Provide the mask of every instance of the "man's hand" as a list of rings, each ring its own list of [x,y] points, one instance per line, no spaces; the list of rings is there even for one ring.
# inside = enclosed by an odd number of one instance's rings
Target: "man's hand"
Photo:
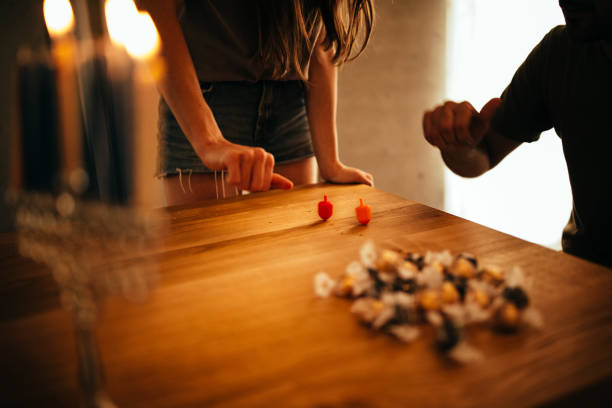
[[[423,127],[425,139],[431,144],[444,151],[448,148],[453,148],[462,146],[467,147],[473,147],[478,146],[489,129],[490,122],[494,114],[502,101],[498,98],[493,98],[483,107],[480,113],[468,102],[464,102],[458,103],[449,101],[425,113],[423,117]]]
[[[254,191],[266,191],[270,189],[290,189],[294,186],[290,180],[274,172],[274,156],[261,148],[254,148],[231,143],[221,137],[214,142],[209,142],[196,149],[205,166],[212,170],[227,170],[227,182],[243,190]]]
[[[448,168],[458,175],[465,177],[477,177],[494,167],[513,150],[520,145],[518,141],[508,138],[490,128],[491,121],[502,101],[498,98],[493,98],[478,113],[469,102],[458,103],[448,102],[430,111],[425,112],[423,119],[423,127],[425,139],[431,144],[439,148],[443,159]]]

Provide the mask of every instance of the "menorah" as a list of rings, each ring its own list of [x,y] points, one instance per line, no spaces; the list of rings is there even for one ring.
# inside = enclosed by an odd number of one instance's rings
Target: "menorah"
[[[57,195],[34,193],[22,193],[11,195],[10,200],[16,208],[16,221],[20,254],[49,267],[60,290],[60,297],[63,307],[72,312],[77,350],[79,381],[84,394],[87,407],[114,407],[105,388],[104,372],[97,345],[95,330],[101,303],[109,296],[119,296],[136,301],[144,300],[157,277],[155,259],[152,254],[163,231],[164,223],[159,212],[138,210],[96,202],[79,201],[66,193]]]
[[[43,8],[51,42],[48,50],[22,49],[18,56],[16,103],[18,121],[14,140],[13,181],[7,197],[16,210],[16,222],[20,254],[49,267],[60,290],[61,304],[72,313],[77,349],[79,381],[87,407],[115,407],[105,385],[103,365],[98,349],[95,331],[102,303],[108,296],[119,296],[132,300],[143,300],[156,280],[155,249],[164,229],[162,213],[151,208],[158,201],[153,185],[155,125],[146,106],[158,100],[153,77],[162,73],[158,59],[159,39],[154,25],[148,13],[139,12],[131,0],[107,0],[105,7],[107,27],[110,35],[78,41],[73,30],[74,18],[69,0],[45,0]],[[139,37],[128,39],[129,32]]]

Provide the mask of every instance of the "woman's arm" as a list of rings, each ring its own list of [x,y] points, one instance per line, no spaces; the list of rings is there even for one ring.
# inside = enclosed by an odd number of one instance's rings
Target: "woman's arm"
[[[323,179],[337,183],[360,183],[373,185],[373,176],[361,170],[343,165],[339,159],[338,151],[336,118],[337,104],[337,68],[332,61],[333,49],[325,50],[321,39],[316,46],[311,59],[309,70],[309,79],[306,92],[306,103],[313,146],[321,174]],[[324,39],[323,32],[319,38]]]
[[[197,154],[205,165],[212,170],[226,169],[228,173],[228,182],[244,190],[257,191],[264,191],[270,188],[291,188],[292,183],[281,176],[273,173],[274,157],[261,148],[252,148],[231,143],[224,138],[216,122],[212,112],[202,95],[198,79],[178,20],[178,10],[182,3],[182,0],[141,0],[141,4],[151,15],[157,26],[162,42],[162,54],[166,64],[166,73],[158,83],[159,91],[175,116],[181,128]]]

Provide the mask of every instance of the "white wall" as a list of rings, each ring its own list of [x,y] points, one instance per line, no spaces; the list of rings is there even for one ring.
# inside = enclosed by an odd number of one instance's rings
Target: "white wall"
[[[426,143],[423,137],[421,121],[424,110],[443,99],[445,86],[446,22],[447,1],[443,0],[376,0],[377,18],[373,38],[364,55],[341,69],[339,80],[339,97],[338,118],[340,157],[347,164],[359,167],[374,174],[376,187],[389,192],[439,208],[444,205],[444,170],[438,152]]]
[[[543,134],[538,142],[521,146],[492,171],[476,179],[463,179],[447,171],[445,175],[446,185],[445,209],[449,212],[542,245],[559,248],[561,231],[569,216],[571,208],[571,194],[566,167],[559,139],[552,130]],[[448,15],[447,96],[451,100],[469,100],[478,110],[492,97],[499,96],[511,79],[514,72],[532,49],[553,26],[564,23],[563,16],[556,0],[454,0]]]

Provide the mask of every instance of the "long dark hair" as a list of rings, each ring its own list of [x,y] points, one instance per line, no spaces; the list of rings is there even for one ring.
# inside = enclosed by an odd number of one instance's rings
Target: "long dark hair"
[[[259,0],[260,4],[260,53],[266,66],[272,67],[274,78],[281,78],[293,71],[301,78],[305,80],[304,63],[310,55],[320,32],[324,34],[323,44],[328,50],[333,49],[333,63],[340,65],[356,58],[363,52],[371,36],[374,20],[374,11],[373,0]]]

